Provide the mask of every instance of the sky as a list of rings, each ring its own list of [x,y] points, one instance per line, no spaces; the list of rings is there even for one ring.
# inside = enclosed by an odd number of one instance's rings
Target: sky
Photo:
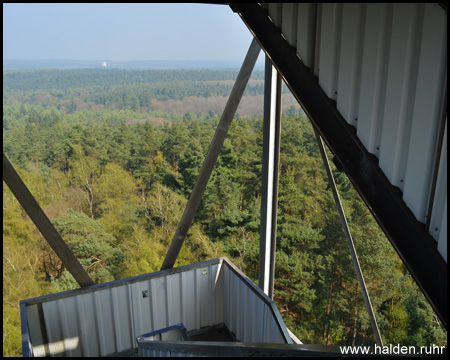
[[[116,61],[173,60],[243,61],[252,40],[252,35],[237,14],[226,5],[163,3],[96,4],[90,3],[69,4],[5,3],[3,7],[3,59],[36,60],[53,59]]]

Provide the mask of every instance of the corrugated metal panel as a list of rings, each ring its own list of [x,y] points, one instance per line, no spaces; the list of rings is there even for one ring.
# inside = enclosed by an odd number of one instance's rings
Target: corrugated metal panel
[[[262,291],[251,282],[235,267],[230,264],[224,264],[224,290],[226,299],[224,302],[224,323],[230,331],[234,333],[237,339],[242,342],[293,343],[275,305]]]
[[[288,42],[291,46],[296,47],[297,43],[297,21],[298,3],[287,3],[282,7],[282,11],[283,29],[285,29],[285,37]]]
[[[315,52],[316,32],[317,4],[300,3],[298,6],[298,10],[297,14],[298,18],[297,25],[297,41],[296,45],[298,54],[306,66],[312,69],[314,66]]]
[[[222,297],[216,295],[216,277],[219,267],[219,260],[204,263],[200,267],[163,276],[158,273],[118,281],[96,287],[89,291],[82,289],[46,297],[41,301],[27,306],[28,330],[33,346],[33,356],[46,355],[84,356],[103,356],[124,351],[136,347],[136,336],[175,324],[182,323],[193,329],[222,322]],[[39,306],[42,306],[43,317],[39,315]],[[48,339],[48,346],[44,346],[44,338]]]
[[[27,308],[25,303],[20,303],[20,312],[22,335],[22,351],[23,357],[30,357],[33,352],[32,340],[28,330],[29,328],[34,330],[40,325],[39,317],[36,311],[32,311],[35,309],[37,310],[37,306],[30,306],[30,315],[27,314]],[[36,345],[44,344],[42,339],[36,336]],[[32,323],[29,326],[28,317]],[[39,333],[39,329],[35,332]],[[44,355],[39,356],[45,356]]]
[[[409,155],[405,163],[405,174],[404,199],[418,219],[424,223],[427,210],[431,184],[431,174],[433,174],[437,140],[439,126],[443,118],[443,107],[446,84],[447,50],[446,46],[447,42],[446,16],[429,4],[419,9],[421,14],[419,23],[422,27],[422,32],[418,34],[420,45],[418,59],[414,101],[411,105],[411,112],[410,116],[411,128],[409,148],[405,150]]]
[[[342,23],[341,46],[339,52],[339,63],[337,91],[337,108],[347,121],[352,125],[356,125],[360,90],[361,78],[363,39],[363,31],[365,22],[366,4],[355,4],[355,6],[343,6],[342,13]],[[356,19],[356,23],[352,22]]]
[[[369,152],[378,156],[380,152],[380,142],[383,119],[383,112],[385,99],[384,94],[386,86],[387,68],[389,53],[391,27],[392,23],[392,10],[393,6],[390,4],[367,4],[365,22],[362,62],[360,91],[357,126],[358,136]]]
[[[392,184],[403,190],[403,199],[419,221],[425,224],[433,183],[433,175],[436,161],[439,157],[437,146],[440,126],[446,113],[445,102],[447,71],[447,14],[439,5],[432,3],[373,3],[369,4],[343,3],[297,4],[269,3],[263,5],[290,45],[296,46],[298,55],[317,77],[320,85],[327,95],[336,101],[337,109],[350,125],[355,126],[358,136],[368,151],[378,157],[380,166]],[[446,199],[446,188],[437,185],[433,205],[432,221],[437,225],[430,228],[430,233],[438,243],[438,249],[446,249],[447,236],[446,225],[441,224],[446,208],[442,199]],[[446,166],[445,149],[440,152],[441,166]],[[444,176],[440,169],[440,177]]]
[[[24,337],[29,336],[32,350],[34,356],[102,356],[130,351],[137,347],[136,337],[140,335],[181,323],[190,331],[204,327],[224,323],[241,341],[290,343],[291,340],[275,304],[227,259],[223,258],[192,265],[90,287],[22,301],[21,306],[25,305],[26,321],[22,328]]]
[[[438,239],[438,250],[445,260],[447,261],[447,125],[445,129],[438,176],[436,184],[436,194],[443,194],[443,196],[435,196],[430,224],[430,231],[434,238]]]

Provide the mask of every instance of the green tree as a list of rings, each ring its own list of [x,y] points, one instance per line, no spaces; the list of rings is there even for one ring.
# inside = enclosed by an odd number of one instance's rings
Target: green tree
[[[164,131],[165,133],[165,137],[162,144],[162,150],[164,155],[167,160],[171,165],[174,173],[178,172],[179,161],[182,153],[185,151],[189,142],[188,131],[186,122],[178,122],[171,125],[165,125]]]
[[[191,141],[184,152],[180,155],[179,166],[180,177],[176,179],[179,186],[185,196],[189,196],[195,184],[202,165],[204,160],[203,149],[202,149],[198,140],[193,137]]]
[[[10,203],[11,206],[3,207],[3,356],[10,356],[19,357],[22,353],[20,316],[19,301],[23,299],[47,294],[51,291],[48,283],[45,283],[42,275],[41,260],[43,254],[38,245],[38,239],[36,232],[30,220],[24,219],[19,208]]]
[[[97,215],[97,211],[96,206],[98,202],[97,193],[97,184],[101,171],[98,161],[90,156],[85,156],[84,153],[79,145],[74,145],[74,154],[69,161],[69,163],[71,170],[70,176],[71,182],[75,186],[86,193],[87,207],[87,214],[88,212],[93,220]]]
[[[140,181],[135,179],[132,175],[122,169],[119,165],[111,163],[106,165],[101,176],[99,177],[97,185],[99,219],[105,226],[108,232],[114,236],[117,242],[115,246],[121,243],[128,237],[132,235],[134,228],[138,223],[137,214],[140,201],[138,195],[138,189]]]
[[[121,249],[115,246],[116,241],[114,237],[106,231],[105,226],[98,221],[91,219],[83,213],[79,213],[74,211],[69,211],[68,213],[60,217],[54,221],[55,227],[62,237],[68,244],[81,264],[96,283],[102,283],[119,278],[118,267],[125,260],[125,256]]]
[[[134,175],[142,180],[148,190],[152,183],[156,180],[155,175],[155,171],[154,158],[157,154],[157,152],[160,147],[161,141],[159,131],[147,121],[142,125],[137,125],[136,129],[134,129],[134,133],[138,138],[134,144],[134,148],[132,150],[132,162],[131,169]]]

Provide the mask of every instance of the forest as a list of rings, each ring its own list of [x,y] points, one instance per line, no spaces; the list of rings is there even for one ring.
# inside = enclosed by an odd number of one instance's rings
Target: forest
[[[208,149],[224,105],[238,71],[206,70],[146,70],[84,69],[80,70],[8,70],[3,72],[3,150],[58,231],[97,284],[159,270]],[[373,345],[375,341],[339,218],[310,122],[285,88],[283,97],[277,237],[274,299],[288,328],[304,343],[335,345]],[[175,267],[227,255],[256,285],[258,276],[261,187],[263,72],[254,72],[229,132],[195,218]],[[447,333],[365,205],[345,175],[332,167],[384,343],[419,346],[447,344]],[[3,356],[21,356],[21,342],[19,300],[76,288],[77,284],[35,227],[4,183],[3,190]]]

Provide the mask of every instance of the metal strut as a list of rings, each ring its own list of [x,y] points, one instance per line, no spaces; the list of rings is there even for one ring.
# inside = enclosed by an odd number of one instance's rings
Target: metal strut
[[[353,241],[338,192],[334,178],[332,174],[331,170],[321,137],[313,125],[314,131],[325,168],[336,205],[344,231],[357,277],[369,317],[376,340],[377,346],[383,346],[383,344],[381,336],[373,310],[362,272],[356,252]]]
[[[281,121],[281,105],[282,81],[280,75],[266,56],[265,71],[264,108],[263,139],[262,174],[261,203],[260,248],[260,256],[258,286],[271,298],[273,298],[274,284],[276,241],[277,213],[279,172],[280,143]]]
[[[215,165],[233,118],[235,114],[261,49],[257,41],[253,39],[247,54],[232,90],[217,128],[206,157],[200,171],[195,185],[190,196],[168,251],[162,265],[161,270],[167,269],[173,267],[183,244],[186,235],[190,227],[195,214],[199,205],[209,179]]]

